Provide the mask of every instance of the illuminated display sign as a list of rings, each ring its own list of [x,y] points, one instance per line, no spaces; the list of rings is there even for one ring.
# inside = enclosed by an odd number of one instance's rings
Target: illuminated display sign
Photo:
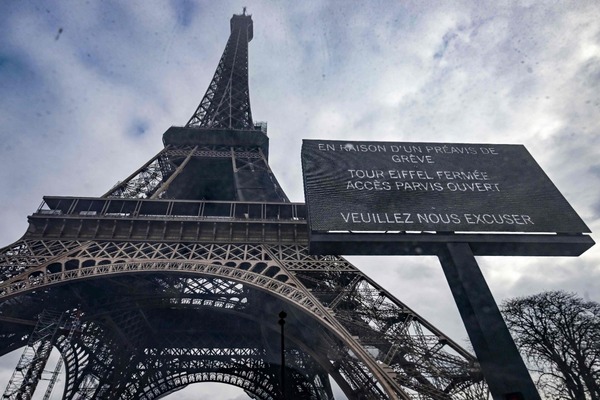
[[[337,141],[321,140],[303,140],[302,160],[305,194],[311,231],[329,232],[334,231],[356,231],[525,232],[585,233],[589,229],[527,151],[523,145]]]

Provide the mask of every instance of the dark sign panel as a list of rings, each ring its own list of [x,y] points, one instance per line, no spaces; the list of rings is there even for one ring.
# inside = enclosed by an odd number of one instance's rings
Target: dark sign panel
[[[533,232],[581,233],[591,232],[524,147],[519,145],[331,141],[323,140],[304,140],[302,150],[303,177],[311,231],[420,231]]]

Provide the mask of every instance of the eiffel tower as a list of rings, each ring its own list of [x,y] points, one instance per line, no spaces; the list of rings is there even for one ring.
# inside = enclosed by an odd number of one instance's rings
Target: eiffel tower
[[[64,364],[64,399],[156,399],[198,382],[219,382],[240,387],[253,399],[333,399],[332,380],[348,399],[472,399],[485,387],[475,358],[342,257],[309,255],[305,204],[290,202],[269,167],[266,125],[252,121],[248,82],[248,44],[253,36],[252,18],[245,13],[231,17],[231,33],[207,92],[185,127],[170,127],[163,135],[164,149],[101,197],[44,197],[42,205],[29,218],[29,228],[21,239],[0,251],[0,356],[25,346],[25,352],[2,399],[29,399],[42,375],[51,348],[59,350]],[[279,319],[282,309],[288,317]]]

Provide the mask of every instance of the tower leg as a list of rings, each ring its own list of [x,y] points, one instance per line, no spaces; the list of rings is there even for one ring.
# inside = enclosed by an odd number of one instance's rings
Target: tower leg
[[[32,397],[39,382],[53,347],[62,318],[62,314],[45,310],[40,316],[27,344],[3,395],[1,399],[22,400],[28,400]]]

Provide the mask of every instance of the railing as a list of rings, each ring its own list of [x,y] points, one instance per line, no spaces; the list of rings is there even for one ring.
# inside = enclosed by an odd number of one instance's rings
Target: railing
[[[33,216],[56,217],[99,218],[100,217],[137,219],[172,218],[181,219],[218,219],[296,221],[306,220],[306,207],[304,203],[292,203],[217,201],[160,200],[138,199],[64,197],[46,196],[37,211]]]

